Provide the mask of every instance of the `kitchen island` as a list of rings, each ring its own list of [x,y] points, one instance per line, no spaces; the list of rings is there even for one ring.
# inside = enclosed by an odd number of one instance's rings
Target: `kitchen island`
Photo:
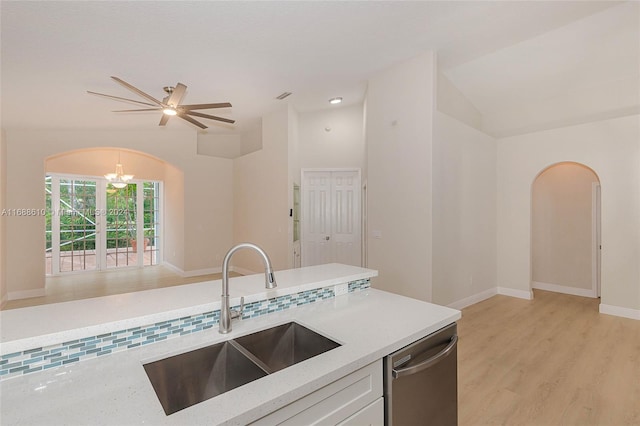
[[[247,304],[265,297],[273,298],[334,286],[333,296],[283,310],[233,322],[233,330],[227,335],[219,334],[215,327],[137,347],[0,381],[0,421],[3,425],[26,424],[68,425],[91,424],[117,425],[140,424],[164,425],[231,424],[249,424],[378,361],[387,355],[459,319],[459,311],[362,286],[358,291],[345,291],[344,283],[370,278],[376,275],[375,271],[341,265],[323,265],[318,267],[276,272],[279,288],[265,292],[261,275],[231,279],[231,293],[233,297],[245,296]],[[296,322],[341,344],[334,349],[167,416],[164,411],[144,370],[143,364],[194,349],[231,339],[291,321]],[[203,305],[202,294],[193,295],[201,291],[219,294],[220,282],[216,281],[198,286],[179,286],[171,290],[184,296],[152,306],[124,306],[109,315],[103,324],[91,317],[79,328],[70,327],[66,319],[56,326],[43,326],[47,333],[38,336],[37,326],[26,327],[21,333],[5,330],[8,324],[3,324],[3,344],[17,351],[42,341],[48,344],[55,340],[52,335],[65,338],[111,331],[125,324],[140,324],[177,315],[194,314],[216,308],[216,301]],[[162,298],[167,292],[153,294]]]

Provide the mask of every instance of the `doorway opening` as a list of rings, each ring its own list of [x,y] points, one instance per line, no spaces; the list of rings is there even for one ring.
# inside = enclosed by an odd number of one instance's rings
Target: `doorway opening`
[[[124,267],[157,265],[160,261],[161,199],[161,182],[153,181],[132,181],[122,188],[117,188],[103,178],[53,174],[45,176],[46,221],[45,238],[45,272],[50,276],[83,271],[100,271]]]
[[[601,241],[600,179],[594,170],[580,163],[572,162],[562,162],[550,166],[539,173],[532,184],[531,197],[531,288],[593,298],[600,297]]]

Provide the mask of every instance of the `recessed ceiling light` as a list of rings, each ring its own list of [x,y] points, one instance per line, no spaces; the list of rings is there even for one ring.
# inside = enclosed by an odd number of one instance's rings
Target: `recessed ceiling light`
[[[342,97],[336,97],[331,99],[328,101],[332,104],[338,104],[342,102]]]

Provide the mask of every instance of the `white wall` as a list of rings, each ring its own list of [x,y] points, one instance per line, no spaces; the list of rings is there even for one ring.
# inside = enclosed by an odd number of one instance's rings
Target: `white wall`
[[[199,132],[197,135],[197,150],[198,154],[231,159],[262,149],[262,128],[260,120],[257,125],[249,129],[243,133],[224,134]]]
[[[242,134],[198,134],[197,141],[197,150],[198,154],[232,159],[239,157],[242,153]]]
[[[7,156],[7,181],[20,183],[7,187],[6,208],[44,208],[44,164],[47,157],[73,150],[96,147],[115,147],[128,148],[147,153],[172,164],[184,173],[184,182],[167,182],[164,188],[178,196],[181,191],[184,195],[183,212],[183,231],[176,230],[171,238],[179,238],[184,233],[183,243],[176,241],[176,247],[167,247],[165,251],[171,260],[174,253],[172,263],[186,272],[195,272],[220,267],[222,257],[232,242],[233,199],[232,194],[232,160],[200,156],[196,154],[196,134],[192,131],[170,131],[160,129],[151,131],[29,130],[16,130],[6,131]],[[36,295],[44,290],[44,217],[7,217],[7,231],[5,239],[11,243],[11,249],[6,254],[7,290],[19,295]],[[136,175],[136,170],[127,168],[125,163],[125,171]],[[173,184],[181,185],[181,188],[170,188]],[[184,259],[184,265],[180,266],[180,259]]]
[[[500,139],[498,143],[498,199],[497,203],[498,233],[498,285],[522,292],[529,292],[531,277],[531,186],[537,174],[552,164],[567,161],[582,163],[590,168],[599,176],[602,190],[602,271],[601,278],[602,304],[636,310],[640,309],[640,223],[640,170],[638,166],[640,154],[640,116],[636,115]]]
[[[260,118],[257,124],[246,131],[242,136],[241,151],[241,155],[245,155],[252,152],[262,149],[262,123]]]
[[[235,243],[248,241],[256,244],[265,250],[272,262],[274,269],[287,269],[290,261],[289,248],[289,192],[293,190],[289,188],[288,140],[289,136],[289,109],[285,106],[264,116],[262,120],[262,149],[235,159],[233,165],[233,205],[234,209],[233,234]],[[257,254],[247,250],[243,250],[234,255],[232,264],[242,271],[264,271],[264,266],[261,259]]]
[[[483,54],[446,70],[447,77],[482,111],[482,131],[499,138],[588,123],[640,113],[640,3],[636,1],[610,2],[607,8],[540,33]]]
[[[433,302],[446,305],[470,298],[496,287],[496,196],[496,140],[441,112],[436,112],[434,123],[433,156]]]
[[[483,118],[481,114],[478,110],[468,99],[442,72],[438,72],[437,85],[437,110],[452,117],[473,128],[481,130]]]
[[[379,277],[372,282],[375,287],[427,301],[431,301],[432,218],[432,138],[435,91],[435,55],[431,51],[376,74],[369,80],[366,105],[367,111],[366,128],[367,144],[368,202],[368,267],[379,270]],[[380,238],[373,238],[374,233],[379,233]]]
[[[5,217],[2,213],[5,207],[7,179],[6,178],[6,150],[5,133],[3,129],[0,129],[0,303],[6,300],[7,295],[6,276],[6,263],[5,254],[6,240],[5,236],[6,232],[5,227]]]
[[[186,243],[185,236],[185,227],[189,225],[185,223],[185,193],[184,189],[185,175],[182,170],[166,163],[164,175],[164,229],[164,238],[165,242],[163,256],[163,260],[170,265],[172,265],[179,270],[185,270],[185,252],[184,248]],[[216,241],[215,245],[219,251],[216,256],[214,267],[221,266],[222,247],[223,241]]]
[[[314,112],[299,113],[299,160],[300,168],[363,168],[365,160],[365,144],[363,130],[363,109],[362,104],[340,107]]]
[[[184,203],[185,263],[184,270],[193,273],[198,270],[205,273],[221,267],[224,255],[231,245],[233,238],[233,187],[233,160],[194,155],[182,166],[184,174]]]
[[[551,167],[540,174],[533,183],[532,190],[532,278],[533,282],[584,289],[592,289],[593,248],[592,223],[592,184],[598,182],[597,176],[588,168],[575,163],[562,163]]]

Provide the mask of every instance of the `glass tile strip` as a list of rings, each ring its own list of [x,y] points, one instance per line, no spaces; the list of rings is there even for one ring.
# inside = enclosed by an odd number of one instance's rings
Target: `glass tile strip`
[[[64,342],[60,344],[34,348],[23,351],[0,356],[0,380],[66,365],[157,342],[213,328],[219,323],[220,310],[203,313],[107,333]],[[289,309],[335,297],[334,285],[254,302],[245,305],[243,319],[252,318]],[[370,287],[369,278],[348,283],[349,292],[364,290]]]

